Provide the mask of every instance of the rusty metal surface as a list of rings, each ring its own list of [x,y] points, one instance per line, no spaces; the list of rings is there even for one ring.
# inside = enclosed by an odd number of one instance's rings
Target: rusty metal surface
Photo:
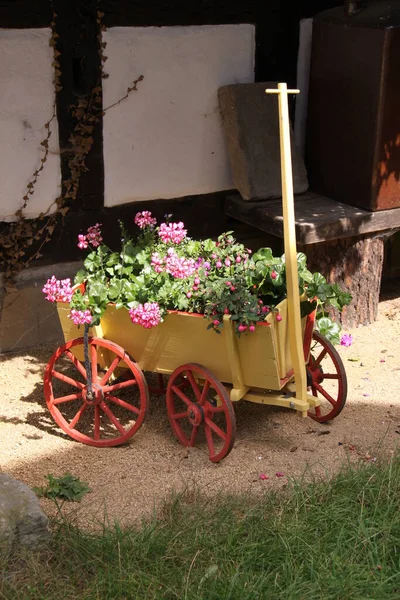
[[[314,24],[308,112],[306,160],[311,189],[339,201],[373,211],[399,207],[400,203],[400,74],[400,2],[377,2],[350,17],[346,16],[343,8],[326,11],[317,17]]]

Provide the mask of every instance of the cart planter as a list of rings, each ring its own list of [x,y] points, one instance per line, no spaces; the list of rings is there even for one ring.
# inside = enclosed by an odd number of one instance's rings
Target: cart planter
[[[315,313],[300,319],[300,302],[296,250],[286,84],[278,84],[278,89],[266,91],[279,94],[287,298],[280,303],[252,332],[238,337],[229,315],[224,316],[222,330],[219,335],[207,329],[207,322],[202,315],[169,310],[163,322],[150,329],[132,324],[128,310],[109,304],[98,326],[92,328],[90,338],[86,325],[84,337],[68,317],[68,304],[57,303],[58,311],[66,342],[55,352],[45,371],[44,389],[48,407],[57,424],[74,439],[95,446],[113,446],[126,442],[136,433],[144,421],[148,405],[148,388],[144,372],[169,377],[166,392],[167,414],[176,437],[185,446],[204,444],[212,461],[217,463],[230,452],[234,444],[236,428],[233,403],[242,400],[290,408],[323,423],[337,416],[345,404],[347,392],[346,376],[341,359],[331,343],[313,330]],[[163,384],[156,391],[165,392]],[[276,310],[281,316],[276,320]]]
[[[236,429],[232,403],[241,400],[286,407],[320,421],[331,419],[342,410],[346,397],[346,378],[340,358],[330,343],[313,331],[314,314],[302,319],[303,347],[311,393],[305,402],[296,398],[293,386],[294,377],[290,354],[287,320],[287,299],[278,306],[282,319],[279,323],[271,313],[263,323],[258,324],[254,333],[237,336],[229,316],[225,317],[221,335],[207,330],[207,321],[200,315],[177,312],[170,312],[161,324],[151,330],[132,324],[128,312],[109,305],[98,327],[93,328],[89,344],[90,372],[94,398],[88,398],[87,373],[84,362],[84,342],[79,330],[68,317],[69,307],[61,302],[57,307],[66,343],[57,350],[47,366],[45,376],[45,396],[50,412],[59,426],[75,440],[95,446],[114,446],[124,443],[136,433],[144,421],[148,405],[148,389],[143,371],[170,376],[166,392],[167,411],[174,433],[183,445],[192,446],[201,441],[201,432],[211,460],[217,462],[226,456],[233,447]],[[309,353],[313,338],[322,345],[317,355]],[[323,410],[319,401],[327,398],[328,409]],[[328,359],[332,366],[324,371],[323,363]],[[326,381],[332,387],[327,390]]]

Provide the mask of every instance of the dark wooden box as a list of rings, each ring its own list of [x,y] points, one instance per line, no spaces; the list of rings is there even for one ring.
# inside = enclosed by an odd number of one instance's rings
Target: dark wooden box
[[[368,4],[353,16],[346,16],[343,7],[325,11],[314,19],[307,126],[306,161],[311,189],[338,201],[373,211],[400,207],[400,1],[383,1]]]

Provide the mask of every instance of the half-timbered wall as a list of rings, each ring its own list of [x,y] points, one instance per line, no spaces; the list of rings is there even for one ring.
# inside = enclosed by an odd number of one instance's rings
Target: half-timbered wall
[[[244,81],[273,81],[287,81],[289,85],[295,85],[299,20],[326,8],[341,4],[341,0],[303,0],[292,5],[280,0],[261,2],[254,0],[221,0],[217,2],[177,0],[173,3],[166,0],[52,0],[0,0],[0,91],[0,221],[9,220],[22,203],[23,190],[41,158],[40,141],[44,138],[42,129],[51,111],[51,53],[46,44],[54,9],[55,13],[62,89],[56,93],[57,118],[50,142],[50,154],[25,213],[29,219],[46,209],[69,176],[68,155],[69,138],[74,125],[71,107],[81,96],[87,95],[98,80],[100,63],[98,10],[102,11],[103,39],[107,42],[105,70],[110,77],[101,81],[104,107],[121,97],[134,78],[143,73],[144,79],[127,100],[109,111],[93,132],[93,146],[86,160],[87,171],[81,175],[78,197],[50,242],[43,247],[44,261],[59,261],[80,256],[76,247],[76,235],[94,222],[103,222],[109,240],[118,238],[118,218],[130,219],[137,210],[149,207],[159,217],[170,211],[185,219],[193,235],[216,235],[225,225],[223,206],[226,191],[232,186],[217,108],[216,95],[219,85]],[[5,39],[15,46],[3,53]]]

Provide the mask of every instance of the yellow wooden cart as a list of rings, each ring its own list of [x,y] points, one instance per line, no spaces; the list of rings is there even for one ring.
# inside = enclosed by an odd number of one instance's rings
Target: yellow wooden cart
[[[337,416],[344,407],[347,393],[346,375],[340,356],[330,342],[314,330],[314,313],[301,320],[297,265],[287,93],[298,93],[298,90],[287,90],[286,84],[280,83],[277,88],[265,92],[278,94],[281,142],[284,234],[287,280],[287,297],[278,307],[282,319],[278,322],[270,312],[263,323],[258,323],[255,332],[237,337],[230,316],[225,316],[221,336],[207,330],[207,323],[202,315],[170,311],[160,325],[151,329],[132,324],[128,312],[109,305],[98,327],[94,327],[89,338],[84,339],[68,317],[69,306],[58,302],[58,311],[66,342],[54,354],[46,367],[44,385],[46,402],[55,421],[73,439],[95,446],[114,446],[124,443],[136,433],[144,421],[148,406],[148,386],[144,371],[150,380],[158,373],[158,385],[149,388],[166,394],[167,413],[174,432],[181,443],[186,446],[204,443],[212,462],[218,462],[230,452],[234,444],[236,429],[233,403],[242,400],[290,408],[323,423]],[[169,376],[166,390],[163,385],[163,376]]]

